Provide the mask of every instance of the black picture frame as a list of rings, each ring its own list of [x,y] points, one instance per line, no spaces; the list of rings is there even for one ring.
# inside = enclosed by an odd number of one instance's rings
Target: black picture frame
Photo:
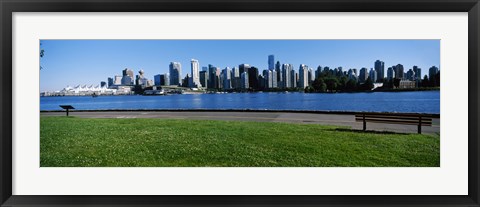
[[[479,67],[479,18],[480,9],[479,0],[335,0],[254,0],[140,0],[83,0],[0,0],[1,29],[0,34],[0,59],[1,69],[0,112],[1,116],[0,133],[0,203],[4,206],[114,206],[118,205],[127,206],[281,206],[415,206],[480,206],[479,181],[479,128],[478,122],[479,112],[479,83],[480,78]],[[423,196],[283,196],[149,196],[92,196],[88,195],[70,196],[36,196],[12,195],[12,69],[12,12],[468,12],[468,91],[469,95],[468,104],[468,165],[468,195],[460,196],[453,195]]]

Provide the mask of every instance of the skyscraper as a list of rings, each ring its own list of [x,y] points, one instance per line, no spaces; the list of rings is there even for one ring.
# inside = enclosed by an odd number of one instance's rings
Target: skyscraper
[[[154,85],[159,86],[161,85],[161,74],[158,74],[154,76]]]
[[[247,72],[248,74],[248,68],[249,70],[250,66],[249,64],[240,64],[239,67],[239,73],[242,74],[243,72]]]
[[[395,72],[393,68],[391,67],[390,66],[387,70],[387,79],[389,80],[393,80],[391,79],[395,78]]]
[[[108,79],[107,83],[108,81],[108,87],[114,86],[113,85],[114,81],[113,78],[109,77],[108,77],[107,81]]]
[[[201,87],[205,88],[207,87],[208,79],[208,71],[200,71],[200,81]]]
[[[181,77],[181,64],[178,62],[171,62],[169,66],[170,81],[170,85],[178,85],[182,84]]]
[[[133,85],[134,79],[134,74],[133,70],[126,68],[123,70],[122,71],[122,84],[125,85]],[[129,81],[131,82],[128,82]]]
[[[253,89],[257,89],[259,88],[259,84],[258,75],[259,75],[258,68],[252,66],[252,67],[249,68],[248,71],[249,87]]]
[[[420,80],[422,79],[421,72],[421,68],[420,68],[417,66],[413,66],[413,71],[415,74],[415,78],[416,80]]]
[[[122,83],[122,76],[115,75],[114,78],[114,85],[121,85]]]
[[[264,84],[265,88],[273,88],[273,81],[272,70],[270,70],[266,69],[268,70],[263,70],[263,77],[265,82]]]
[[[278,88],[278,84],[277,77],[278,77],[277,72],[276,70],[271,70],[272,74],[272,88]]]
[[[363,83],[364,82],[366,81],[369,76],[368,75],[368,69],[364,67],[360,69],[359,82]]]
[[[395,78],[404,79],[404,68],[402,64],[398,64],[394,67],[395,71]]]
[[[369,74],[370,80],[373,82],[377,82],[377,74],[378,74],[376,70],[372,68],[371,67]]]
[[[439,71],[438,67],[434,66],[433,66],[429,68],[429,79],[432,80]]]
[[[299,82],[298,87],[302,89],[305,89],[308,85],[308,79],[309,81],[308,74],[308,66],[304,64],[301,64],[299,67]]]
[[[377,81],[375,82],[383,82],[384,76],[384,62],[379,60],[376,60],[374,64],[374,68],[377,74]]]
[[[411,80],[409,81],[413,81],[415,78],[415,74],[413,70],[414,69],[409,69],[406,74],[406,79]]]
[[[292,87],[291,78],[291,71],[293,70],[293,66],[290,64],[283,64],[282,67],[282,74],[284,82],[283,83],[282,87],[285,88],[290,88]]]
[[[211,88],[212,89],[217,88],[218,82],[217,84],[218,79],[217,72],[217,67],[214,66],[210,64],[208,66],[209,69],[208,74],[208,81],[207,88]]]
[[[200,68],[198,60],[192,59],[191,60],[191,76],[189,84],[191,88],[196,88],[201,87],[200,80],[199,68]]]
[[[232,73],[231,76],[232,88],[240,88],[240,76],[239,69],[237,67],[233,67],[233,68],[231,72]]]
[[[274,70],[275,68],[274,55],[269,55],[268,58],[268,70]]]
[[[314,76],[315,79],[319,78],[322,72],[322,66],[319,65],[317,68],[317,70],[315,72],[315,78]]]
[[[277,61],[275,65],[275,69],[277,81],[278,86],[277,84],[277,88],[278,87],[282,84],[283,80],[283,78],[281,70],[281,66],[279,61]]]
[[[248,73],[247,72],[243,72],[241,75],[241,82],[240,87],[243,89],[248,89],[249,87]]]
[[[159,80],[161,80],[161,84],[159,85],[168,86],[170,85],[170,77],[169,73],[164,73],[166,74],[161,75],[161,79]]]
[[[229,67],[227,67],[223,70],[222,74],[223,72],[223,89],[225,90],[230,89],[232,88],[231,81],[232,77],[231,79],[231,71]]]

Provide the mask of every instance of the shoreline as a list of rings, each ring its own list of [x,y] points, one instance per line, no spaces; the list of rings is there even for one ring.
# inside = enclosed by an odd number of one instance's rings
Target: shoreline
[[[214,92],[210,91],[198,92],[189,92],[184,94],[180,93],[172,93],[159,95],[147,94],[121,94],[117,95],[101,94],[96,95],[99,96],[154,96],[175,95],[187,95],[210,94],[231,94],[238,93],[242,94],[255,93],[286,93],[284,94],[293,93],[318,94],[346,94],[363,93],[390,92],[394,93],[405,92],[415,92],[436,91],[440,91],[440,88],[434,88],[428,89],[430,88],[424,89],[426,88],[419,89],[418,87],[413,89],[386,89],[366,91],[347,91],[325,92],[306,92],[299,90],[294,90],[264,91],[220,91]],[[90,95],[60,95],[42,96],[39,97],[66,97],[64,96],[73,97],[77,97],[92,96]]]
[[[249,112],[272,113],[288,113],[311,114],[329,114],[336,115],[334,114],[345,115],[354,115],[360,113],[383,113],[406,114],[414,114],[431,116],[434,118],[440,118],[440,114],[430,113],[412,113],[398,112],[400,113],[392,112],[380,112],[358,111],[332,111],[310,110],[285,110],[253,109],[83,109],[79,110],[70,110],[70,112],[226,112],[224,113],[233,112]],[[40,110],[40,113],[65,112],[64,110]]]

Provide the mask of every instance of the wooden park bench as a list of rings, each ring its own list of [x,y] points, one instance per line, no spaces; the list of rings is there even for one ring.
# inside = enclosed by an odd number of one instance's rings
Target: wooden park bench
[[[421,134],[421,126],[432,126],[432,116],[423,114],[419,114],[397,113],[381,113],[365,112],[360,113],[355,113],[355,120],[358,122],[363,122],[363,131],[366,131],[366,123],[369,122],[378,123],[393,124],[416,125],[418,126],[418,133]]]

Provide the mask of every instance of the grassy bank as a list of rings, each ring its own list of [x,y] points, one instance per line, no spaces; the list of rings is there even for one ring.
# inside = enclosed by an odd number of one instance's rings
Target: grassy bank
[[[41,117],[40,149],[41,167],[58,166],[143,166],[148,167],[175,166],[248,166],[269,167],[281,166],[285,167],[357,166],[439,166],[440,159],[439,146],[439,137],[435,135],[428,135],[360,132],[340,127],[309,124],[226,121],[149,119],[95,119],[68,117]]]

